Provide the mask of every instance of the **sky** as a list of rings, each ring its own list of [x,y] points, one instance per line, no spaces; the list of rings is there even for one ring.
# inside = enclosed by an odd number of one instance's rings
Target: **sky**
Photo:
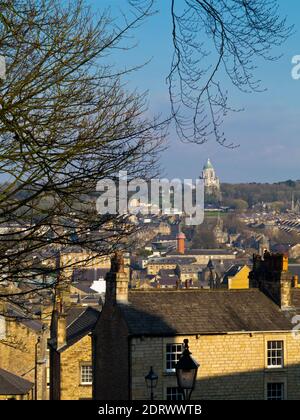
[[[262,80],[266,92],[250,94],[242,94],[232,88],[229,93],[229,102],[237,108],[244,108],[244,112],[232,113],[227,117],[224,127],[227,138],[239,147],[232,149],[223,148],[212,139],[204,145],[184,144],[180,141],[171,126],[168,138],[168,148],[161,156],[162,173],[169,178],[194,179],[200,175],[205,161],[210,158],[222,182],[238,183],[243,182],[276,182],[291,179],[296,180],[300,179],[300,80],[294,80],[291,75],[292,65],[291,61],[293,56],[300,55],[300,0],[278,0],[281,16],[287,16],[289,24],[295,24],[294,33],[283,46],[275,50],[275,54],[282,54],[281,58],[274,62],[261,62],[256,73],[257,77]],[[135,38],[128,42],[137,43],[136,47],[129,51],[119,51],[114,59],[116,65],[121,67],[144,63],[150,60],[148,64],[126,79],[131,88],[149,92],[149,109],[154,114],[162,112],[166,113],[169,109],[169,103],[167,87],[165,80],[169,70],[172,51],[171,38],[171,26],[169,8],[170,0],[156,0],[157,13],[149,18],[133,34]],[[101,11],[109,7],[112,16],[120,16],[120,12],[131,13],[126,0],[87,0],[95,9]]]

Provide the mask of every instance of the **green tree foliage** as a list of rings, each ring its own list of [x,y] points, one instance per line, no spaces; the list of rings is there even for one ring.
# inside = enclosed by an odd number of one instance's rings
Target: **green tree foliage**
[[[290,206],[293,194],[295,200],[300,199],[300,181],[287,181],[271,184],[254,183],[242,184],[222,184],[221,188],[224,203],[228,203],[230,205],[232,200],[245,200],[250,208],[255,205],[263,202],[266,203],[280,203],[280,208]]]

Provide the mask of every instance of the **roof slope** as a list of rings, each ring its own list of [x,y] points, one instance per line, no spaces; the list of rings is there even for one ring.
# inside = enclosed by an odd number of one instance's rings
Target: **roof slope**
[[[100,312],[94,308],[88,307],[72,324],[67,327],[67,347],[72,345],[93,330],[100,314]]]
[[[0,368],[0,395],[23,395],[28,393],[32,388],[34,384],[31,382],[23,378],[5,370]]]
[[[67,335],[66,339],[67,343],[64,347],[60,348],[59,351],[63,351],[74,344],[82,338],[90,333],[94,328],[98,319],[101,311],[91,307],[86,308],[72,308],[69,312],[67,316]],[[49,339],[48,343],[51,347],[56,348],[57,342],[56,337]]]
[[[232,256],[234,260],[236,256],[234,252],[230,250],[221,248],[219,249],[186,249],[184,254],[181,254],[177,251],[172,251],[168,253],[168,256],[181,256],[181,258],[186,258],[186,256],[191,256],[195,255],[204,256],[214,256],[225,255]]]
[[[293,289],[292,292],[292,303],[295,308],[299,310],[300,308],[300,290],[299,288],[297,289]]]
[[[150,291],[135,291],[129,292],[129,305],[119,305],[127,323],[130,335],[165,335],[207,333],[220,333],[246,331],[287,331],[292,329],[291,323],[280,310],[281,309],[256,288],[246,290],[218,290]]]

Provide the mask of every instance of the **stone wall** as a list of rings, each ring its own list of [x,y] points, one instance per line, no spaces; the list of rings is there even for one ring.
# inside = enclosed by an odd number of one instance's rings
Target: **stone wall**
[[[93,355],[94,365],[94,372],[93,395],[96,400],[126,400],[130,399],[129,382],[129,366],[132,362],[129,360],[128,347],[127,329],[123,319],[121,316],[119,308],[115,305],[108,305],[104,307],[94,333]]]
[[[6,337],[0,340],[0,367],[23,378],[35,383],[35,371],[36,363],[35,348],[38,338],[38,334],[19,322],[7,320],[6,323]],[[37,362],[37,367],[38,371],[37,378],[37,399],[46,399],[47,392],[46,381],[46,360],[39,356],[45,355],[46,343],[46,338],[45,336],[39,347]]]
[[[92,399],[92,385],[81,385],[80,381],[81,365],[84,364],[92,364],[92,345],[90,336],[87,335],[60,354],[60,362],[61,372],[60,376],[61,380],[61,400],[67,400]]]
[[[166,338],[153,338],[133,339],[131,343],[132,355],[132,399],[145,399],[149,398],[145,385],[144,377],[152,365],[159,378],[155,394],[156,399],[166,399],[166,387],[177,387],[176,375],[165,371],[165,349],[167,343],[182,343],[184,338],[189,338],[190,349],[195,359],[200,363],[195,390],[191,399],[266,399],[266,384],[273,381],[285,383],[286,399],[300,399],[300,340],[294,339],[291,333],[268,334],[264,333],[240,334],[198,336]],[[284,368],[267,369],[267,344],[268,340],[284,340]]]

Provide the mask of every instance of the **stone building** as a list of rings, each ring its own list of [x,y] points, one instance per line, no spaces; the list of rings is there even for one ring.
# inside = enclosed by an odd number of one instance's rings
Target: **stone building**
[[[94,340],[93,354],[94,368],[94,378],[93,395],[96,400],[136,400],[149,398],[144,378],[152,365],[159,379],[155,391],[155,399],[168,400],[182,399],[182,395],[177,386],[175,366],[181,354],[183,340],[188,339],[193,356],[200,365],[191,399],[300,399],[300,341],[295,337],[290,316],[296,314],[300,307],[300,289],[293,287],[291,274],[286,270],[285,261],[274,256],[278,264],[258,267],[256,263],[250,277],[257,287],[246,290],[200,290],[166,291],[128,291],[127,278],[121,264],[113,267],[107,278],[107,289],[109,293],[101,315],[93,332]]]
[[[229,235],[228,234],[224,229],[224,224],[222,219],[220,216],[220,214],[218,214],[217,222],[216,225],[213,230],[214,236],[217,244],[225,244],[227,243],[229,239]]]
[[[69,298],[70,286],[65,284],[58,284],[51,324],[51,335],[48,344],[50,355],[50,400],[69,400],[92,399],[92,344],[91,333],[95,325],[100,313],[95,307],[90,307],[84,308],[80,306],[71,306]]]
[[[0,368],[0,400],[32,400],[34,395],[34,384],[31,382],[21,377]]]
[[[232,260],[236,259],[236,253],[230,250],[226,249],[186,249],[183,254],[176,251],[172,251],[167,254],[167,258],[180,258],[181,261],[184,261],[184,259],[195,259],[194,264],[206,265],[211,260],[216,260],[223,261]]]
[[[220,184],[220,180],[219,179],[216,175],[214,168],[210,160],[211,159],[208,159],[205,165],[204,165],[201,178],[204,180],[205,194],[214,196],[217,198],[221,198]]]
[[[191,264],[196,263],[196,259],[192,257],[190,258],[184,257],[186,258],[181,258],[179,254],[174,257],[169,257],[155,258],[148,261],[147,266],[147,275],[156,275],[158,274],[160,270],[175,270],[178,264],[179,265],[187,265]]]
[[[0,368],[8,373],[2,372],[6,377],[8,381],[13,380],[13,375],[22,379],[16,380],[21,389],[30,389],[30,399],[35,399],[42,400],[47,399],[47,357],[46,353],[47,345],[47,329],[41,321],[32,319],[17,308],[11,305],[5,305],[2,303],[0,311],[4,316],[0,316]],[[18,399],[26,398],[27,392],[18,395]]]
[[[251,270],[247,264],[243,265],[235,264],[230,267],[225,273],[222,279],[221,286],[230,289],[248,289],[249,287],[249,274]]]

